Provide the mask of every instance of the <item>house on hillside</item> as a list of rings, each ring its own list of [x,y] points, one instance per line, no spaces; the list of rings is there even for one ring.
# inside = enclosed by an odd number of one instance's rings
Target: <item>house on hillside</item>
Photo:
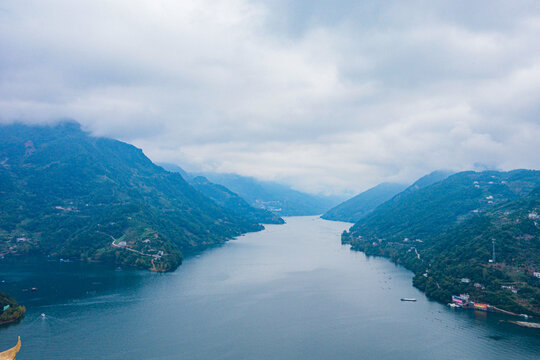
[[[536,212],[532,212],[528,214],[528,218],[532,220],[540,220],[540,214],[539,216]]]

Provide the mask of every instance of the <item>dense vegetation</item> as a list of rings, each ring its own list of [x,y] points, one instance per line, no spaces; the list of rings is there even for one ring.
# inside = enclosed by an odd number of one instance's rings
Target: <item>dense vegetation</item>
[[[62,258],[77,258],[91,261],[96,260],[125,264],[162,271],[175,269],[181,263],[181,251],[190,251],[223,242],[242,233],[260,230],[262,226],[251,220],[236,215],[218,205],[188,184],[179,174],[171,173],[154,164],[138,149],[131,145],[115,140],[93,137],[82,131],[77,123],[67,122],[51,127],[17,125],[1,126],[0,161],[0,256],[38,252]]]
[[[20,306],[16,301],[7,294],[0,292],[0,324],[10,323],[16,321],[21,318],[24,314],[26,310],[24,306]]]
[[[356,222],[372,211],[378,206],[391,198],[405,189],[407,187],[403,184],[387,183],[382,183],[357,195],[329,210],[321,216],[323,219],[348,222]]]
[[[517,170],[509,172],[466,172],[453,175],[444,180],[419,189],[408,189],[382,205],[343,234],[343,242],[351,244],[353,249],[363,251],[367,254],[387,256],[415,272],[414,285],[426,292],[428,296],[438,300],[448,302],[452,294],[468,293],[477,301],[482,301],[513,312],[540,315],[540,281],[532,274],[540,269],[540,171]],[[493,241],[496,249],[496,262],[490,263]]]
[[[260,208],[255,208],[247,203],[244,199],[224,186],[210,182],[206,177],[193,175],[186,172],[180,167],[174,164],[162,163],[160,166],[169,171],[181,174],[186,181],[198,190],[204,195],[213,200],[218,204],[230,210],[237,215],[241,216],[255,222],[265,224],[283,224],[284,220],[270,211]]]

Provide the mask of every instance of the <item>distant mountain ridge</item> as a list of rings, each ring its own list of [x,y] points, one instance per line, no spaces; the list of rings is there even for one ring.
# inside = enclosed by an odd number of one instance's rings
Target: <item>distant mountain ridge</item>
[[[388,183],[382,183],[363,192],[344,202],[329,210],[321,216],[323,219],[348,222],[356,222],[368,214],[381,204],[390,199],[397,194],[404,190],[407,186],[402,184]]]
[[[395,196],[404,196],[437,182],[442,181],[453,173],[447,170],[436,170],[422,177],[409,186],[403,184],[387,183],[382,183],[374,187],[363,192],[331,209],[321,216],[324,219],[337,221],[356,222],[374,210],[380,205],[389,200]]]
[[[540,269],[540,220],[538,216],[540,208],[540,170],[515,170],[507,172],[490,171],[478,172],[461,172],[425,186],[406,190],[379,206],[372,212],[358,221],[350,230],[342,234],[342,241],[367,254],[387,256],[415,272],[414,284],[433,298],[442,301],[449,301],[452,294],[463,292],[471,293],[477,301],[484,301],[511,311],[540,315],[540,282],[531,274]],[[498,250],[497,261],[489,264],[493,240]]]
[[[444,180],[454,173],[447,170],[436,170],[422,177],[417,180],[404,191],[405,194],[412,192],[433,184],[440,181]]]
[[[202,176],[197,176],[189,181],[189,183],[206,196],[215,201],[219,205],[230,210],[237,215],[244,217],[252,222],[266,224],[284,224],[284,220],[271,212],[264,209],[252,207],[242,198],[222,185],[212,183],[206,178]]]
[[[179,173],[185,180],[189,182],[189,180],[193,178],[195,176],[193,176],[187,172],[181,167],[177,165],[169,163],[157,163],[157,165],[170,172]]]
[[[163,163],[159,165],[169,171],[178,172],[190,181],[198,176],[203,176],[212,183],[221,185],[233,192],[249,203],[252,207],[269,211],[280,216],[293,216],[316,215],[320,215],[343,200],[339,197],[321,196],[313,195],[294,190],[287,186],[273,182],[261,181],[254,178],[234,174],[212,173],[191,173],[187,172],[180,167],[173,164]]]
[[[218,205],[188,184],[181,175],[168,172],[151,162],[140,149],[120,141],[90,136],[81,130],[77,123],[66,122],[53,126],[30,126],[18,124],[0,125],[0,254],[7,255],[39,252],[65,258],[106,261],[162,271],[175,269],[181,263],[181,251],[191,251],[220,243],[245,232],[262,230],[262,226]]]
[[[178,173],[191,185],[203,194],[213,200],[219,205],[228,209],[237,215],[242,216],[254,222],[265,224],[283,224],[284,220],[278,216],[269,211],[251,206],[241,197],[224,186],[210,182],[206,177],[198,175],[190,174],[180,167],[174,164],[166,163],[160,163],[159,165],[168,171]]]
[[[212,182],[223,185],[238,194],[254,207],[268,210],[280,216],[295,216],[320,215],[340,202],[342,198],[307,194],[294,190],[287,186],[272,182],[260,181],[253,178],[232,174],[205,173],[204,175]]]

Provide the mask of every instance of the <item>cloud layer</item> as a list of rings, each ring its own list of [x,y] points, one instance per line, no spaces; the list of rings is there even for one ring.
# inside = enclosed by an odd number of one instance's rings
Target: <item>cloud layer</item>
[[[174,162],[189,168],[237,173],[284,182],[304,191],[333,193],[356,192],[382,181],[410,181],[433,169],[518,168],[540,168],[540,3],[536,1],[438,1],[366,1],[360,2],[211,0],[158,1],[142,0],[74,2],[75,1],[3,1],[0,10],[0,121],[52,122],[60,118],[74,118],[95,134],[118,138],[138,145],[155,161]]]

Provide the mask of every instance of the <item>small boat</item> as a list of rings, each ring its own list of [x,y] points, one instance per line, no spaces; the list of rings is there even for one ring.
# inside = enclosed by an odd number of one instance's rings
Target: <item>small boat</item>
[[[39,316],[41,316],[41,318],[45,318],[47,316],[43,313]]]
[[[415,302],[418,300],[415,298],[401,298],[401,301],[404,301]]]

